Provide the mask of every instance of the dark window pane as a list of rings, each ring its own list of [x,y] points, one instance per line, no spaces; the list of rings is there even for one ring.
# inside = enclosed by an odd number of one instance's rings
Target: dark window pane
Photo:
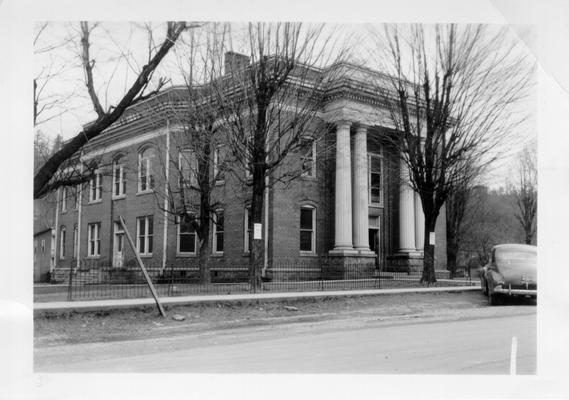
[[[312,214],[313,210],[311,209],[305,209],[301,208],[300,223],[300,228],[303,229],[312,229]]]
[[[380,186],[380,175],[376,173],[372,173],[371,176],[371,185],[372,187],[376,186]]]
[[[182,252],[191,252],[191,253],[195,252],[195,235],[193,234],[181,234],[180,237],[180,247],[179,251]]]
[[[378,157],[371,157],[371,170],[375,172],[380,171],[381,161],[382,160]]]
[[[153,217],[148,217],[148,234],[151,235],[153,234]]]
[[[216,224],[216,228],[218,232],[222,232],[224,229],[224,216],[223,212],[219,212],[218,214],[217,212]]]
[[[248,225],[248,230],[252,230],[253,228],[252,213],[250,208],[247,209]]]
[[[214,249],[218,252],[223,252],[224,245],[223,238],[223,234],[217,234],[216,239],[216,249]]]
[[[375,203],[379,203],[380,201],[380,189],[378,188],[371,188],[371,202]]]
[[[300,250],[303,251],[312,251],[312,232],[310,231],[301,231],[300,234]]]

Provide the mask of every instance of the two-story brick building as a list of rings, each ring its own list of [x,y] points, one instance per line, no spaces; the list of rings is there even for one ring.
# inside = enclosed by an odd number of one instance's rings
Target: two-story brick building
[[[324,128],[326,133],[307,147],[307,151],[290,153],[288,163],[302,161],[305,171],[288,185],[272,183],[266,193],[262,235],[265,251],[265,271],[277,277],[281,259],[289,266],[295,263],[302,266],[317,264],[324,257],[338,261],[357,260],[364,264],[374,264],[378,253],[382,269],[405,270],[421,265],[424,236],[422,212],[417,194],[400,182],[405,170],[385,137],[396,134],[372,87],[367,86],[376,72],[347,64],[333,66],[349,71],[330,86],[324,106],[313,122]],[[136,267],[135,258],[117,219],[123,217],[145,264],[157,273],[170,266],[192,269],[196,267],[199,245],[196,233],[191,226],[181,223],[169,211],[164,182],[176,186],[186,151],[177,139],[184,133],[180,123],[167,111],[183,105],[186,88],[172,87],[130,108],[117,123],[86,146],[79,156],[86,163],[94,163],[100,166],[88,185],[59,188],[55,233],[56,251],[53,277],[61,279],[69,269],[87,265],[113,266],[117,268]],[[244,269],[248,262],[249,240],[253,230],[249,214],[248,190],[234,174],[227,173],[215,180],[212,195],[219,200],[219,206],[211,223],[210,243],[212,274],[216,275]],[[436,266],[441,269],[446,265],[445,244],[445,217],[443,208],[437,226]],[[219,169],[223,145],[213,155],[212,170]]]

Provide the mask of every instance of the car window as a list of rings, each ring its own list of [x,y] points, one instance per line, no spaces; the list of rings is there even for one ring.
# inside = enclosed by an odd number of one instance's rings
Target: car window
[[[528,264],[537,265],[537,251],[511,250],[502,250],[494,254],[497,263],[501,265],[513,265]]]

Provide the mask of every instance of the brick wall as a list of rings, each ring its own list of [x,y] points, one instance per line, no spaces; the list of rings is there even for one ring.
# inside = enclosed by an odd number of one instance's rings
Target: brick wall
[[[95,159],[103,170],[101,202],[89,203],[89,190],[88,185],[83,189],[80,234],[80,259],[93,265],[112,266],[113,253],[113,223],[121,216],[125,219],[128,230],[135,241],[137,217],[152,215],[154,223],[152,255],[141,257],[147,267],[161,269],[164,250],[167,255],[166,267],[193,268],[197,267],[197,255],[178,255],[177,242],[178,227],[172,214],[167,216],[167,247],[163,250],[163,231],[164,225],[163,198],[165,146],[165,135],[152,140],[132,144],[114,151],[110,151]],[[269,259],[308,260],[327,255],[334,245],[334,203],[335,131],[332,126],[327,135],[317,142],[316,177],[300,177],[288,184],[277,183],[269,190],[269,238],[268,251]],[[249,258],[244,252],[244,233],[245,207],[248,202],[250,189],[229,173],[226,173],[224,183],[214,187],[213,196],[224,210],[225,223],[224,232],[224,254],[211,256],[211,266],[217,277],[234,273],[223,268],[240,268],[248,266]],[[397,199],[392,178],[393,171],[388,167],[397,158],[384,148],[384,207],[370,207],[370,213],[380,217],[381,235],[384,250],[388,256],[396,250],[398,234],[396,212]],[[157,153],[153,167],[155,179],[156,193],[138,193],[138,152],[146,146],[154,146]],[[304,204],[316,209],[316,250],[314,255],[300,255],[300,209]],[[77,265],[73,255],[73,227],[78,221],[79,213],[69,199],[67,211],[59,215],[58,232],[61,226],[66,226],[66,257],[62,261],[57,254],[57,267],[64,268]],[[112,199],[112,160],[120,154],[126,179],[126,196],[120,199]],[[100,223],[100,257],[88,257],[88,223]],[[443,211],[437,225],[437,249],[436,256],[437,268],[446,263],[444,217]],[[135,256],[125,238],[124,249],[124,266],[136,266]],[[298,168],[301,153],[292,153],[280,169]],[[369,134],[368,139],[368,152],[379,153],[380,142]],[[170,185],[177,186],[177,172],[172,167],[170,175]],[[177,161],[177,145],[171,142],[171,157]],[[213,234],[210,230],[210,249]],[[58,235],[57,252],[60,248]]]

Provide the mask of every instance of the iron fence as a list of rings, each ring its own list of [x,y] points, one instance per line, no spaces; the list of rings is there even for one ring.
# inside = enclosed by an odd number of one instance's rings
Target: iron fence
[[[315,258],[307,260],[280,260],[270,262],[268,267],[262,271],[262,292],[295,292],[351,290],[420,287],[420,272],[380,270],[373,262],[351,261],[329,258]],[[86,264],[77,269],[59,272],[66,274],[65,279],[60,277],[60,285],[54,285],[49,295],[37,296],[36,301],[104,299],[152,297],[141,269],[135,266],[117,267]],[[160,297],[214,294],[234,294],[251,292],[249,281],[248,264],[209,268],[209,282],[202,281],[199,267],[180,267],[168,266],[164,269],[153,266],[145,267]],[[447,271],[437,271],[437,286],[468,286],[474,284],[468,275],[461,278],[450,279]]]

